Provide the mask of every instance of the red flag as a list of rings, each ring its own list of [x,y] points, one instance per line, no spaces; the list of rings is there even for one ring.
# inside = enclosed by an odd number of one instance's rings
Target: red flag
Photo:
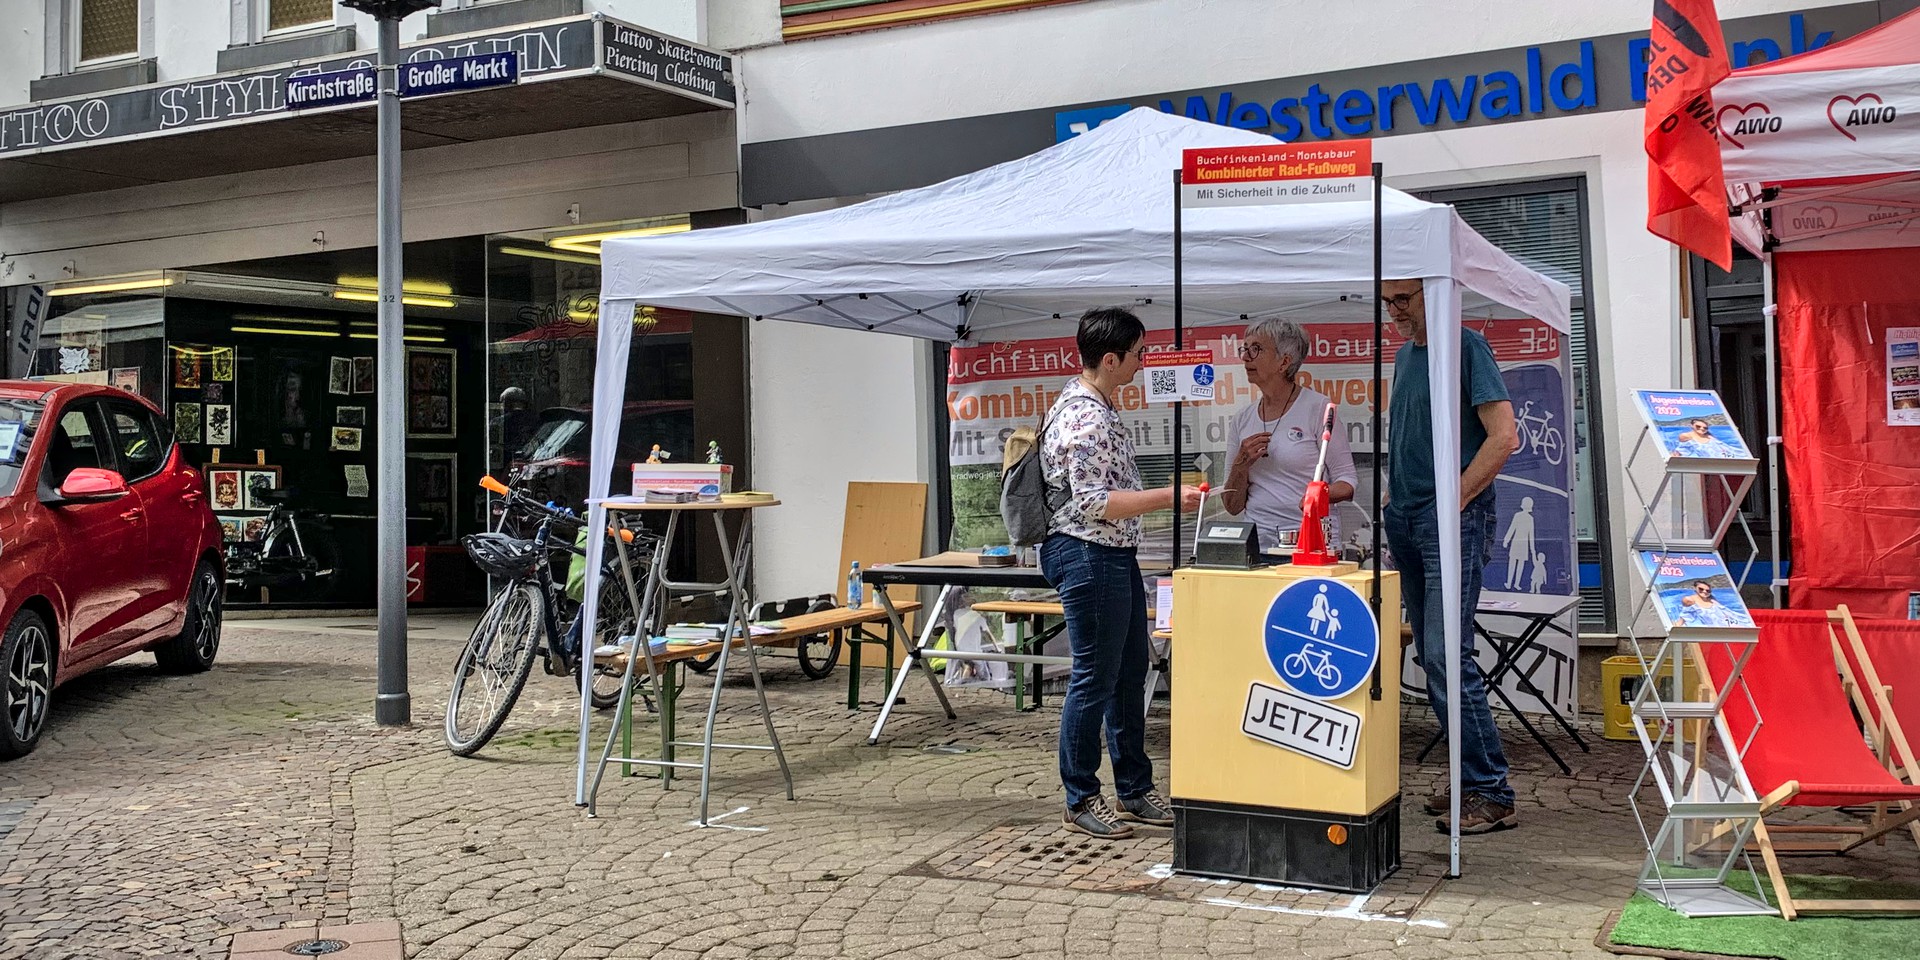
[[[1723,35],[1712,0],[1654,0],[1644,119],[1644,145],[1648,156],[1649,230],[1729,270],[1731,262],[1731,241],[1726,194],[1711,87],[1731,73]]]

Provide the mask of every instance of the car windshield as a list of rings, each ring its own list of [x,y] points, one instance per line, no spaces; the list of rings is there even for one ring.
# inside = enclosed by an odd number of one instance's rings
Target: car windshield
[[[27,455],[44,406],[39,399],[0,399],[0,497],[14,495],[22,474],[22,465]]]
[[[542,424],[535,433],[521,448],[521,458],[528,461],[543,461],[579,452],[577,440],[582,439],[588,425],[587,420],[567,418],[550,420]]]

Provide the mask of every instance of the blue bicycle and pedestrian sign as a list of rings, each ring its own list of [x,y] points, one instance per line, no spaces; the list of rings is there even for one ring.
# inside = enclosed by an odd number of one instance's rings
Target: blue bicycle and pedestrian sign
[[[1368,681],[1379,656],[1379,632],[1366,601],[1356,590],[1341,581],[1325,578],[1313,578],[1296,581],[1282,590],[1270,605],[1264,629],[1264,644],[1270,663],[1283,682],[1302,695],[1321,700],[1334,700],[1348,695]]]

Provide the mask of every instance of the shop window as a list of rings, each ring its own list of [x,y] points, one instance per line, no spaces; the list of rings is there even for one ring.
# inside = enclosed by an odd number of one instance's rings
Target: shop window
[[[494,236],[488,242],[487,466],[497,478],[509,479],[539,497],[578,508],[589,490],[594,378],[599,355],[600,241],[689,230],[685,217]],[[745,320],[642,307],[635,315],[614,466],[608,479],[615,496],[631,492],[631,465],[645,461],[656,444],[677,463],[703,461],[709,443],[717,443],[739,489],[747,488],[750,467],[746,438]],[[715,580],[720,572],[717,544],[706,531],[678,537],[675,578]]]
[[[163,299],[140,292],[109,292],[97,294],[69,294],[56,287],[49,299],[48,319],[43,325],[40,340],[30,362],[30,375],[38,379],[110,385],[138,394],[159,404],[164,398],[159,388],[164,356]]]
[[[1572,290],[1570,352],[1574,399],[1570,432],[1575,459],[1575,525],[1580,573],[1582,626],[1594,629],[1611,629],[1613,610],[1608,598],[1613,574],[1606,527],[1605,489],[1594,481],[1605,474],[1600,444],[1602,424],[1592,360],[1594,325],[1588,297],[1591,258],[1584,179],[1571,179],[1421,192],[1422,199],[1451,204],[1470,227],[1527,266],[1568,285]]]
[[[304,29],[333,23],[333,0],[260,0],[266,7],[266,32],[270,34],[283,31]]]
[[[78,0],[76,29],[78,60],[82,64],[132,56],[139,51],[139,14],[140,0]]]

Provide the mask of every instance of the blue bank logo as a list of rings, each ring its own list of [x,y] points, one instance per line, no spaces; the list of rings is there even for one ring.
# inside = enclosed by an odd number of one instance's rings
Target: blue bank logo
[[[1131,105],[1123,103],[1099,107],[1058,112],[1055,117],[1056,131],[1056,142],[1063,142],[1098,126],[1103,122],[1120,116],[1132,109]]]
[[[1327,701],[1342,698],[1368,682],[1379,655],[1379,633],[1366,601],[1349,585],[1329,578],[1313,578],[1296,581],[1283,589],[1270,605],[1264,628],[1264,645],[1271,665],[1287,686],[1308,697]]]

